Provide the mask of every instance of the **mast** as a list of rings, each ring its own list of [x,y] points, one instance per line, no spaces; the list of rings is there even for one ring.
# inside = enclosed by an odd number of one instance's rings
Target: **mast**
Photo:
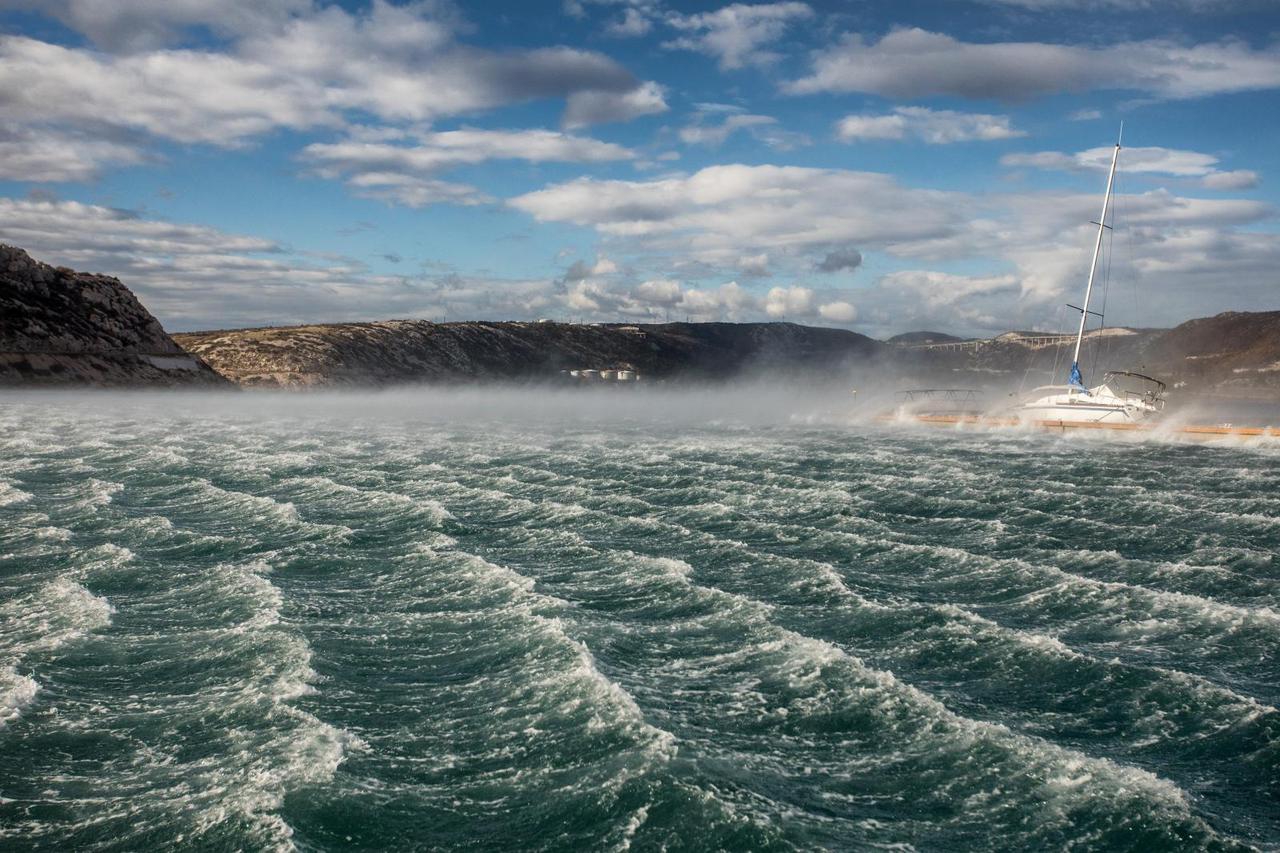
[[[1072,388],[1084,388],[1079,366],[1079,357],[1084,333],[1089,312],[1089,305],[1104,233],[1106,217],[1109,207],[1118,157],[1121,147],[1123,123],[1114,150],[1107,181],[1102,212],[1098,221],[1098,230],[1091,262],[1084,301],[1081,311],[1081,318],[1073,355],[1069,383]]]

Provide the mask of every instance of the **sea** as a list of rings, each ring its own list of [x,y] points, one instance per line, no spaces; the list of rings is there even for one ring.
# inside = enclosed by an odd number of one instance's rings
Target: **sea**
[[[8,393],[0,399],[0,850],[1280,850],[1280,447],[878,424],[840,396],[760,386],[686,391],[403,390],[380,393]]]

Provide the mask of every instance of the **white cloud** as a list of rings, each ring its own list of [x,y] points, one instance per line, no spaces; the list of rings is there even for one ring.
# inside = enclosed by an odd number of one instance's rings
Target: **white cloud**
[[[899,140],[906,136],[906,119],[899,115],[894,115],[862,116],[848,116],[840,120],[837,125],[837,136],[844,141],[861,140]]]
[[[622,91],[586,89],[569,94],[563,120],[565,128],[573,129],[595,124],[627,121],[647,115],[668,111],[663,86],[650,82]]]
[[[835,301],[819,306],[819,316],[830,321],[847,324],[856,321],[858,314],[856,308],[850,303],[846,301]]]
[[[669,279],[660,279],[644,281],[636,287],[635,292],[637,298],[644,302],[659,306],[672,306],[679,303],[683,295],[683,290],[679,282]]]
[[[481,193],[466,185],[446,183],[430,177],[447,169],[498,159],[517,159],[532,162],[600,162],[632,159],[635,155],[626,148],[594,139],[546,130],[523,130],[519,131],[464,129],[444,132],[421,132],[414,135],[416,145],[391,144],[379,141],[364,141],[359,133],[352,139],[337,143],[316,143],[305,147],[300,157],[312,164],[316,173],[327,178],[344,178],[361,195],[414,207],[439,202],[474,204],[486,200]]]
[[[695,321],[724,320],[737,321],[742,320],[747,313],[759,310],[757,300],[750,296],[735,280],[713,289],[691,288],[685,290],[675,308],[679,314],[685,314]]]
[[[499,279],[467,276],[375,275],[357,260],[298,254],[269,239],[147,218],[123,211],[68,201],[0,199],[0,241],[22,246],[48,262],[120,276],[165,323],[177,329],[398,317],[505,319],[661,320],[667,316],[704,320],[819,319],[890,333],[916,327],[964,333],[1054,325],[1062,302],[1078,300],[1094,228],[1087,220],[1096,214],[1097,194],[1031,193],[951,199],[970,219],[934,243],[908,246],[933,251],[944,265],[956,260],[998,269],[992,273],[964,274],[921,266],[888,274],[852,299],[847,291],[825,291],[798,285],[754,293],[736,283],[696,287],[664,275],[631,282],[612,252],[600,255],[563,279]],[[1274,270],[1280,267],[1280,240],[1262,226],[1275,218],[1275,210],[1265,203],[1232,199],[1195,199],[1155,191],[1121,197],[1118,204],[1130,235],[1116,242],[1109,324],[1165,325],[1227,309],[1259,310],[1274,306]],[[731,267],[755,241],[752,236],[727,261]],[[850,204],[837,193],[827,203],[835,210]],[[632,253],[624,267],[645,266],[644,257]],[[1132,282],[1146,298],[1138,302],[1126,292]],[[658,262],[670,266],[674,258],[664,251]],[[817,207],[805,215],[827,218]]]
[[[719,146],[735,133],[745,130],[756,140],[777,151],[787,151],[812,143],[806,134],[782,129],[775,118],[720,109],[708,111],[699,110],[692,123],[681,129],[678,134],[682,142],[693,145]],[[707,114],[724,117],[717,123],[706,123]]]
[[[679,132],[680,139],[687,144],[697,144],[715,146],[722,144],[731,135],[737,131],[758,126],[775,124],[777,120],[769,116],[745,114],[731,114],[718,124],[709,125],[698,122],[682,128]]]
[[[879,328],[902,330],[924,326],[961,331],[990,331],[1056,322],[1060,304],[1078,298],[1095,228],[1088,222],[1097,215],[1098,193],[1039,192],[973,195],[919,190],[899,185],[889,176],[836,170],[733,165],[712,167],[689,175],[642,182],[581,180],[557,184],[512,200],[510,204],[544,221],[570,222],[595,229],[614,251],[631,253],[633,266],[682,264],[699,276],[741,274],[741,260],[765,252],[773,275],[798,275],[828,265],[849,270],[855,250],[913,261],[913,270],[893,274],[857,298],[858,321]],[[1269,204],[1249,200],[1192,198],[1156,190],[1116,197],[1117,225],[1126,236],[1114,244],[1116,273],[1160,296],[1143,304],[1143,313],[1109,319],[1151,326],[1227,309],[1262,309],[1274,303],[1274,273],[1266,264],[1280,262],[1280,242],[1264,226],[1277,215]],[[763,313],[822,316],[818,306],[843,299],[814,297],[807,306],[787,303],[777,295],[754,308]],[[993,270],[960,275],[951,265]],[[1232,293],[1234,301],[1224,305],[1223,293]],[[1215,246],[1223,253],[1214,266]]]
[[[54,264],[119,276],[170,331],[309,322],[450,316],[532,319],[564,304],[550,280],[486,279],[452,275],[440,277],[372,275],[364,265],[354,260],[297,255],[272,240],[227,233],[213,228],[148,219],[123,211],[75,202],[0,198],[0,241],[23,247],[38,259]]]
[[[180,40],[184,29],[196,26],[205,27],[221,35],[243,35],[276,28],[293,15],[309,11],[313,5],[312,0],[109,0],[0,0],[0,8],[32,10],[55,18],[70,28],[83,34],[95,44],[109,50],[126,52],[157,48]]]
[[[140,130],[181,142],[199,142],[230,145],[280,126],[298,129],[338,123],[338,117],[326,107],[323,88],[313,81],[291,78],[266,65],[213,53],[170,51],[119,58],[54,45],[25,37],[0,36],[0,102],[8,119],[40,125],[59,124],[87,128],[102,126]]]
[[[614,21],[607,25],[605,31],[607,35],[623,38],[641,37],[647,34],[652,29],[652,22],[643,12],[636,8],[630,7],[624,10],[622,18]]]
[[[884,288],[909,291],[929,308],[956,304],[976,295],[986,295],[1000,292],[1012,297],[1019,291],[1019,279],[1013,275],[987,276],[970,276],[923,270],[906,270],[886,274],[878,284]]]
[[[752,5],[735,3],[712,12],[685,15],[676,13],[667,16],[669,26],[688,34],[667,42],[667,47],[701,52],[716,58],[720,67],[726,70],[738,69],[748,65],[765,65],[777,60],[777,54],[763,48],[767,45],[780,39],[790,23],[813,17],[814,11],[801,1]]]
[[[902,187],[889,176],[873,173],[793,167],[725,165],[709,167],[686,177],[671,177],[647,182],[579,180],[550,186],[512,199],[508,203],[542,221],[559,221],[592,227],[604,235],[640,239],[653,247],[683,249],[696,259],[730,265],[741,256],[766,251],[794,252],[841,243],[907,249],[910,243],[938,239],[960,233],[971,214],[958,194]]]
[[[1191,45],[1162,41],[1128,42],[1099,47],[1031,42],[973,43],[916,28],[895,29],[873,44],[857,33],[848,35],[838,45],[816,54],[811,75],[788,84],[787,91],[798,94],[822,92],[863,92],[902,99],[935,96],[1015,100],[1059,92],[1110,89],[1136,90],[1167,98],[1186,98],[1280,87],[1280,49],[1255,50],[1241,42],[1228,40]]]
[[[1259,176],[1256,172],[1249,170],[1234,170],[1232,171],[1218,171],[1205,175],[1201,180],[1201,184],[1208,189],[1221,190],[1236,190],[1254,188],[1261,182]]]
[[[1073,112],[1068,116],[1068,120],[1073,121],[1088,121],[1100,119],[1103,115],[1099,110],[1093,109],[1081,109]]]
[[[785,318],[794,320],[809,318],[815,315],[814,290],[800,286],[794,285],[786,288],[780,287],[771,288],[766,295],[763,304],[763,308],[767,316],[777,319]]]
[[[1259,183],[1258,173],[1248,170],[1222,171],[1217,169],[1218,157],[1200,152],[1159,147],[1134,147],[1121,149],[1120,166],[1125,173],[1140,173],[1163,174],[1186,178],[1199,178],[1206,188],[1224,190],[1248,189]],[[1072,154],[1053,151],[1007,154],[999,161],[1006,166],[1064,170],[1104,170],[1109,168],[1114,149],[1110,147],[1099,147]]]
[[[770,276],[769,265],[769,257],[766,252],[753,255],[744,255],[738,258],[737,266],[742,275],[752,277],[766,277]]]
[[[426,173],[496,159],[515,159],[538,163],[548,161],[590,163],[631,159],[635,155],[624,147],[594,139],[549,130],[486,130],[465,128],[460,130],[416,133],[414,146],[355,141],[328,144],[320,143],[307,146],[303,151],[303,157],[322,166],[347,171],[374,169]]]
[[[574,127],[602,120],[618,120],[665,109],[660,88],[640,82],[614,61],[598,53],[567,48],[498,52],[464,46],[455,42],[452,21],[423,4],[401,7],[377,0],[365,11],[352,14],[335,5],[289,18],[278,26],[245,33],[227,49],[159,49],[118,56],[16,36],[0,36],[0,106],[7,122],[88,132],[107,128],[128,129],[179,142],[237,146],[278,128],[301,130],[345,125],[353,111],[389,122],[421,122],[542,98],[566,98],[566,123]],[[194,0],[189,14],[211,5],[203,0]]]
[[[495,200],[470,185],[419,176],[402,172],[369,170],[349,175],[346,182],[357,196],[413,208],[445,203],[469,206],[484,204]]]
[[[602,256],[597,259],[591,270],[591,274],[597,276],[605,276],[617,273],[619,268],[615,262],[607,257]]]
[[[929,109],[921,107],[898,107],[889,115],[849,115],[837,123],[837,136],[844,141],[875,140],[897,140],[912,136],[930,144],[946,144],[975,140],[990,141],[1026,136],[1024,132],[1011,128],[1008,116]]]
[[[149,158],[141,148],[134,144],[44,128],[13,127],[0,124],[0,179],[31,182],[82,182],[95,179],[104,168],[133,165],[148,162]]]

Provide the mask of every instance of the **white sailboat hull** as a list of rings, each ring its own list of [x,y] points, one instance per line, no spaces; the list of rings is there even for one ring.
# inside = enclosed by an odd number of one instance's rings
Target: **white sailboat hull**
[[[1052,386],[1038,389],[1014,412],[1018,418],[1026,422],[1053,422],[1091,424],[1103,423],[1114,424],[1140,424],[1160,412],[1159,404],[1146,399],[1118,395],[1105,384],[1089,390],[1067,386]]]

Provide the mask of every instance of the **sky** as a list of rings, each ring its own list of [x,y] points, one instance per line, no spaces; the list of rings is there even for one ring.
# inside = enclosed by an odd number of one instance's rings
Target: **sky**
[[[256,0],[0,0],[0,239],[52,264],[119,276],[170,331],[394,318],[619,322],[782,320],[850,329],[879,337],[920,329],[986,336],[1010,329],[1070,329],[1083,293],[1111,151],[1124,124],[1116,193],[1095,302],[1109,325],[1160,327],[1228,310],[1280,310],[1280,3],[1275,0],[933,0],[737,3],[648,0],[517,0],[513,2]]]

